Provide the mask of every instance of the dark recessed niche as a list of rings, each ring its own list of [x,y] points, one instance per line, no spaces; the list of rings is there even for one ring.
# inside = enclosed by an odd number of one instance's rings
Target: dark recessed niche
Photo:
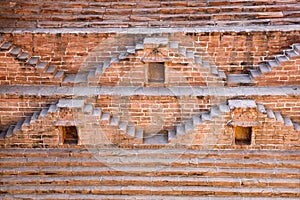
[[[60,127],[60,129],[62,133],[61,136],[62,134],[62,140],[63,144],[78,144],[78,134],[76,126],[62,126],[64,127]]]
[[[165,80],[165,67],[164,63],[149,63],[148,66],[148,82],[151,83],[163,83]]]
[[[251,143],[252,127],[246,127],[236,126],[234,129],[235,140],[235,144],[238,145],[250,145]]]

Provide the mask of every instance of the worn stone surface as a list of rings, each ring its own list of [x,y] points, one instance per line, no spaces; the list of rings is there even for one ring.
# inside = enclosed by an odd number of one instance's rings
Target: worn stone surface
[[[225,199],[257,198],[262,199],[299,199],[299,195],[300,89],[300,70],[299,3],[295,0],[267,1],[148,1],[143,2],[109,1],[38,1],[33,2],[3,1],[0,6],[0,115],[1,199]],[[164,64],[164,68],[156,71],[155,77],[151,76],[151,62]],[[70,144],[64,141],[72,134],[76,143]]]

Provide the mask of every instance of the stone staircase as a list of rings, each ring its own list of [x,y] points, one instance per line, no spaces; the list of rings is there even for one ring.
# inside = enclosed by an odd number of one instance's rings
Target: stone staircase
[[[256,84],[256,79],[261,78],[266,74],[275,70],[281,66],[287,64],[287,63],[291,63],[297,58],[299,58],[300,50],[300,44],[293,44],[291,49],[285,50],[284,50],[282,55],[277,55],[274,60],[265,61],[265,62],[261,64],[255,69],[253,69],[249,70],[249,73],[245,74],[228,74],[227,77],[227,85],[229,86],[248,85],[252,85]]]
[[[156,149],[124,149],[111,147],[102,149],[66,148],[21,149],[13,148],[0,150],[0,162],[1,166],[0,173],[1,179],[0,198],[5,200],[12,199],[251,199],[300,199],[300,156],[299,151],[283,150],[204,150],[176,148]]]
[[[205,76],[211,76],[217,79],[213,82],[217,82],[229,86],[256,85],[264,75],[281,66],[293,61],[299,57],[300,49],[300,44],[293,44],[291,49],[285,50],[284,54],[275,56],[274,60],[266,61],[258,66],[257,68],[249,70],[248,73],[242,74],[227,74],[222,70],[218,70],[217,67],[207,61],[202,59],[202,57],[188,47],[180,44],[178,41],[160,37],[147,37],[141,42],[137,42],[135,46],[127,46],[125,51],[116,56],[99,63],[98,66],[87,71],[80,71],[76,74],[68,74],[62,70],[58,69],[58,67],[52,65],[48,62],[44,62],[40,60],[40,57],[36,56],[32,56],[27,52],[16,46],[11,42],[4,41],[4,38],[0,37],[0,50],[9,52],[14,57],[28,66],[32,66],[39,75],[40,79],[37,83],[40,84],[40,82],[48,84],[59,84],[64,86],[85,85],[90,85],[94,86],[99,84],[100,79],[105,70],[115,63],[128,59],[139,51],[145,51],[145,46],[148,47],[155,46],[168,49],[174,54],[179,56],[179,58],[170,58],[172,62],[189,63],[195,66],[197,66],[198,70],[204,72]],[[209,86],[209,78],[206,81]]]
[[[211,107],[209,111],[205,112],[192,116],[192,118],[181,123],[176,126],[175,130],[168,130],[168,142],[173,143],[177,141],[175,140],[179,138],[181,139],[192,133],[196,131],[196,132],[202,129],[202,125],[205,123],[212,123],[214,122],[217,127],[218,123],[224,125],[227,121],[218,121],[222,118],[226,118],[226,115],[230,114],[232,109],[251,104],[255,105],[256,109],[268,119],[274,120],[274,122],[278,122],[282,125],[292,129],[296,131],[300,131],[300,125],[296,122],[292,120],[288,116],[284,116],[278,111],[274,112],[270,109],[265,109],[264,104],[257,104],[252,100],[228,100],[227,104],[221,104]]]
[[[137,42],[135,46],[127,46],[125,51],[120,53],[118,56],[109,58],[103,62],[100,62],[96,68],[89,69],[88,71],[84,70],[80,71],[76,74],[69,74],[60,69],[56,66],[51,65],[49,62],[40,61],[40,57],[36,56],[30,56],[29,52],[25,51],[19,47],[10,42],[5,41],[4,38],[0,37],[0,50],[7,51],[19,61],[20,61],[26,65],[31,66],[39,74],[37,75],[42,81],[44,77],[50,79],[45,83],[50,84],[59,84],[63,86],[88,85],[97,86],[100,79],[105,70],[109,68],[113,64],[127,59],[138,51],[142,51],[146,48],[143,46],[160,46],[169,49],[177,55],[180,61],[173,61],[176,62],[185,63],[189,63],[197,66],[200,71],[204,71],[209,74],[216,78],[221,82],[227,78],[223,70],[218,70],[216,66],[211,66],[208,62],[201,59],[201,56],[195,54],[195,52],[180,44],[176,41],[171,41],[167,38],[160,38],[156,37],[148,38],[147,37],[141,42]],[[34,83],[34,81],[30,81],[30,85]],[[39,80],[36,84],[40,84]]]
[[[145,3],[143,2],[121,1],[100,2],[88,1],[43,1],[39,0],[35,2],[14,1],[14,4],[7,0],[4,0],[0,7],[1,14],[0,19],[3,28],[14,28],[18,27],[35,28],[79,28],[102,27],[113,27],[118,28],[123,27],[187,27],[220,26],[272,26],[290,24],[296,24],[299,20],[299,5],[297,0],[285,0],[267,1],[258,0],[249,2],[248,0],[230,1],[217,0],[211,1],[154,1]]]
[[[49,62],[42,61],[40,57],[38,56],[33,56],[27,51],[26,51],[20,47],[13,44],[13,42],[7,41],[2,37],[0,37],[0,50],[8,52],[11,56],[15,57],[18,61],[26,66],[34,69],[37,74],[34,80],[29,80],[29,82],[34,82],[48,84],[56,84],[62,82],[65,76],[65,71],[61,70],[56,66],[51,65],[51,63]]]
[[[178,41],[173,40],[169,40],[169,38],[159,37],[147,37],[141,42],[137,42],[135,46],[126,46],[126,52],[121,52],[117,57],[113,57],[99,64],[98,68],[88,71],[90,72],[85,72],[85,77],[87,77],[89,84],[93,85],[92,82],[100,79],[101,74],[107,69],[114,63],[127,59],[131,56],[139,51],[143,51],[147,48],[165,48],[176,55],[178,60],[166,57],[167,58],[159,58],[164,60],[167,59],[172,62],[187,63],[193,64],[197,67],[199,71],[204,71],[208,73],[212,76],[216,78],[221,83],[226,77],[224,71],[218,70],[215,66],[211,66],[208,62],[201,59],[201,56],[195,54],[195,52],[191,50],[187,47],[183,45],[180,45]]]
[[[116,129],[120,135],[124,135],[130,139],[134,139],[134,143],[143,143],[143,130],[137,129],[134,125],[130,125],[126,120],[120,120],[120,117],[116,115],[113,115],[109,112],[105,112],[100,109],[102,108],[95,108],[92,103],[88,103],[84,100],[76,99],[66,99],[62,98],[55,104],[50,105],[50,106],[39,111],[34,112],[32,116],[28,116],[23,120],[19,120],[16,125],[12,125],[7,129],[2,131],[0,135],[0,140],[3,140],[7,138],[16,137],[23,132],[30,130],[35,130],[33,125],[40,124],[44,124],[46,125],[49,121],[53,123],[49,126],[65,125],[66,123],[70,123],[79,126],[84,126],[80,129],[84,132],[86,128],[99,129],[103,128],[100,126],[108,126],[109,129]],[[61,122],[63,117],[59,114],[65,109],[74,111],[74,115],[75,117],[77,112],[77,120],[76,117],[71,119],[66,122]],[[93,124],[93,127],[88,127],[91,122],[97,123],[98,125]],[[84,115],[78,118],[78,113],[82,114]],[[83,120],[89,120],[87,121],[81,121]]]
[[[27,117],[23,120],[19,120],[16,124],[11,126],[0,134],[0,139],[4,140],[7,138],[16,137],[23,132],[33,129],[33,124],[42,123],[46,123],[44,121],[56,122],[56,124],[52,124],[49,126],[64,125],[66,122],[60,122],[62,117],[59,113],[64,109],[74,110],[74,113],[81,113],[85,114],[82,118],[78,117],[76,122],[72,121],[70,122],[77,126],[85,126],[82,130],[84,135],[90,131],[90,129],[100,129],[105,132],[110,132],[112,129],[117,131],[118,134],[130,139],[132,144],[143,144],[150,145],[171,143],[172,144],[184,144],[185,138],[190,145],[190,138],[193,133],[198,133],[203,127],[203,125],[219,125],[215,123],[217,122],[222,125],[227,124],[224,120],[220,122],[220,118],[227,119],[232,109],[247,105],[253,105],[264,117],[274,121],[280,123],[281,125],[296,131],[300,131],[300,125],[287,116],[282,116],[280,112],[273,112],[272,109],[265,109],[264,104],[257,104],[252,100],[230,100],[226,103],[213,106],[209,111],[192,116],[192,118],[176,125],[175,129],[169,129],[166,134],[157,134],[149,136],[144,136],[144,130],[138,128],[134,125],[125,120],[120,120],[120,117],[107,112],[102,111],[101,108],[95,108],[92,103],[88,103],[84,100],[72,99],[61,99],[55,104],[53,104],[46,108],[44,108],[39,112],[34,112],[32,116]],[[93,125],[89,126],[89,124],[95,122],[97,126]],[[106,129],[101,127],[105,125]]]

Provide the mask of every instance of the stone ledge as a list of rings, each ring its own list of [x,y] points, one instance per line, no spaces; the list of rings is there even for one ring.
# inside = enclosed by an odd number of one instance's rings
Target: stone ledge
[[[64,86],[60,87],[56,86],[44,86],[14,85],[9,86],[0,86],[0,95],[35,96],[42,96],[65,95],[77,97],[92,97],[100,95],[108,95],[131,96],[135,95],[150,96],[210,96],[228,97],[241,96],[253,96],[257,95],[262,96],[266,96],[271,95],[276,96],[289,95],[300,96],[300,86],[271,87],[252,87],[248,86],[232,87],[195,87],[189,86],[183,87],[171,87],[167,88],[161,87],[130,87],[122,86],[112,87],[108,86],[96,87],[88,87],[80,86],[74,87]]]
[[[230,109],[239,108],[256,108],[257,106],[254,100],[228,100],[228,104],[230,108]]]
[[[260,32],[277,31],[281,31],[286,32],[291,31],[300,30],[300,26],[296,24],[297,25],[284,25],[278,26],[280,25],[261,26],[255,25],[257,26],[221,26],[209,27],[211,26],[203,27],[190,27],[168,28],[143,28],[145,27],[139,28],[46,28],[5,28],[1,29],[0,33],[46,33],[53,34],[60,33],[64,34],[85,33],[116,33],[139,34],[144,34],[167,33],[181,33],[179,32],[187,33],[192,32],[190,33],[213,32]]]

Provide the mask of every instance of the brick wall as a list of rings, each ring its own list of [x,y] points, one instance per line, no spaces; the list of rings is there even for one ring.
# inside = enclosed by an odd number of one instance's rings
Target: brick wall
[[[20,120],[21,120],[28,116],[32,115],[34,111],[39,111],[43,108],[48,106],[49,104],[57,101],[55,97],[27,96],[11,95],[7,95],[3,96],[3,94],[0,99],[0,130],[3,130],[9,127],[9,125],[15,125],[19,119]]]
[[[263,61],[273,59],[275,55],[282,54],[282,51],[290,48],[289,46],[300,41],[299,35],[299,31],[290,31],[284,32],[282,31],[274,32],[241,32],[237,33],[231,32],[222,33],[218,32],[210,33],[202,33],[194,34],[187,40],[181,33],[173,34],[172,38],[183,38],[180,44],[184,44],[187,49],[196,51],[195,55],[201,55],[202,59],[207,61],[228,73],[240,73],[248,69],[255,67]],[[50,34],[42,33],[38,34],[28,33],[20,34],[17,33],[13,34],[3,34],[7,41],[13,41],[15,45],[21,47],[32,55],[41,57],[41,60],[49,61],[54,65],[63,70],[69,73],[76,73],[78,69],[87,70],[95,66],[107,58],[117,55],[124,50],[125,46],[130,46],[137,41],[141,40],[142,35],[122,35],[116,36],[98,33],[98,34]],[[6,59],[12,62],[7,54],[1,53],[2,60]],[[17,65],[15,62],[11,66]]]
[[[297,0],[281,1],[202,1],[148,1],[135,2],[131,1],[127,2],[111,1],[107,2],[99,1],[55,1],[51,0],[45,1],[38,0],[34,2],[27,2],[16,0],[14,1],[5,1],[1,4],[0,8],[3,14],[0,18],[1,24],[1,28],[74,28],[107,27],[166,27],[225,26],[238,26],[261,25],[268,26],[285,25],[297,20],[297,12],[299,8],[295,6],[298,2]]]

